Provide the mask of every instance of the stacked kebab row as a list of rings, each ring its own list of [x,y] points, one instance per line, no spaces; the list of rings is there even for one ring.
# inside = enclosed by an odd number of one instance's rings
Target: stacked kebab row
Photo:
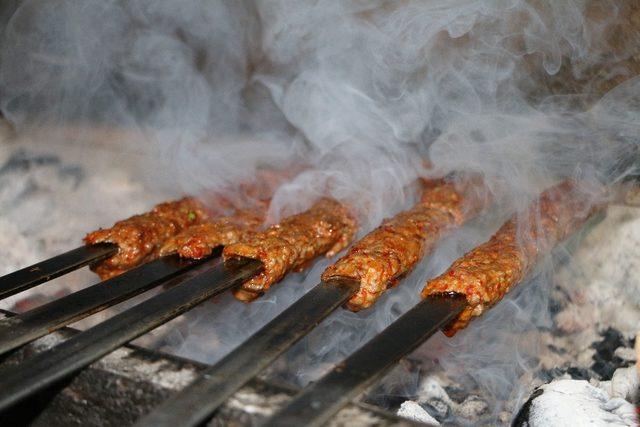
[[[30,288],[88,263],[105,281],[0,322],[0,354],[4,354],[61,327],[161,284],[168,289],[25,361],[18,370],[3,370],[0,412],[66,378],[110,352],[228,289],[241,301],[252,302],[291,272],[301,271],[322,255],[332,257],[350,245],[358,230],[352,207],[331,198],[320,198],[306,210],[265,228],[270,201],[279,185],[297,172],[292,168],[285,172],[259,171],[255,182],[239,186],[242,191],[208,195],[209,206],[192,197],[158,205],[151,211],[119,222],[109,229],[95,231],[84,238],[87,245],[0,278],[0,294],[10,294]],[[532,273],[537,262],[615,197],[628,191],[622,184],[611,195],[601,184],[567,179],[545,190],[526,209],[513,215],[491,238],[453,263],[446,272],[425,284],[421,301],[318,381],[308,386],[267,425],[320,425],[398,361],[439,329],[451,336],[498,301],[515,285]],[[481,175],[458,173],[439,179],[419,181],[421,196],[414,206],[392,217],[351,246],[343,257],[325,270],[319,283],[174,397],[140,421],[139,426],[200,425],[241,386],[261,372],[341,305],[353,311],[366,309],[401,281],[448,234],[491,207],[490,192]],[[223,260],[212,259],[221,251]]]
[[[158,205],[150,212],[118,222],[111,228],[90,233],[85,239],[86,244],[105,242],[117,244],[119,249],[116,255],[91,267],[103,278],[111,277],[157,257],[176,253],[185,258],[201,258],[211,255],[216,248],[224,247],[222,254],[225,263],[254,258],[262,263],[264,269],[233,292],[242,301],[253,301],[291,271],[301,271],[320,255],[331,257],[349,246],[357,231],[356,222],[348,207],[331,198],[322,198],[304,212],[286,218],[276,225],[261,229],[269,203],[268,196],[249,209],[232,207],[224,215],[217,215],[193,197]],[[604,189],[593,183],[566,180],[544,191],[524,213],[516,214],[503,225],[491,239],[457,260],[445,273],[427,283],[422,293],[423,298],[444,294],[462,294],[468,302],[465,310],[445,331],[449,336],[466,326],[469,321],[500,300],[516,284],[523,280],[542,257],[578,228],[596,211],[604,206],[595,200],[604,200]],[[454,174],[442,179],[421,181],[422,196],[415,206],[394,216],[354,244],[342,258],[326,269],[322,276],[324,282],[350,281],[358,283],[345,306],[355,312],[370,307],[387,290],[397,285],[402,277],[411,272],[424,256],[433,250],[440,239],[490,207],[489,193],[481,177],[469,174]]]

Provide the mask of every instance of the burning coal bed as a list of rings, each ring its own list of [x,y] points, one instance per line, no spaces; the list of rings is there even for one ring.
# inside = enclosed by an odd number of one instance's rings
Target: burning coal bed
[[[596,425],[634,425],[637,419],[635,405],[638,401],[638,351],[636,346],[640,311],[640,262],[636,254],[640,249],[640,217],[636,207],[611,206],[598,222],[589,226],[579,240],[554,257],[554,275],[539,275],[519,291],[508,297],[488,315],[490,325],[520,316],[517,299],[531,297],[537,287],[548,287],[550,297],[539,313],[541,322],[500,335],[486,330],[482,321],[463,332],[451,343],[443,336],[436,336],[407,357],[377,385],[361,396],[360,400],[394,412],[407,419],[434,425],[468,423],[478,424],[553,425],[580,425],[588,421]],[[98,181],[86,170],[101,167],[86,160],[92,156],[64,157],[53,146],[44,151],[30,138],[16,138],[4,124],[0,173],[2,218],[0,224],[0,236],[4,238],[1,272],[7,273],[27,264],[54,255],[76,243],[75,237],[92,226],[86,218],[101,218],[106,223],[128,211],[141,210],[166,194],[145,193],[131,176],[105,170]],[[216,361],[251,332],[278,312],[277,296],[246,307],[226,297],[207,303],[138,340],[141,344],[210,363]],[[325,357],[312,370],[299,368],[301,364],[313,358],[314,341],[326,339],[327,330],[321,329],[279,359],[262,378],[280,381],[287,380],[298,386],[308,378],[316,377],[333,363],[331,357]],[[78,289],[92,277],[88,271],[80,270],[48,284],[4,300],[4,308],[17,312],[22,312]],[[221,304],[228,304],[250,319],[248,330],[224,331],[226,312]],[[86,194],[97,191],[104,194],[103,205],[70,209]],[[123,309],[121,305],[73,325],[84,329]],[[374,332],[359,335],[346,330],[340,342],[353,341],[354,348]],[[493,347],[511,349],[508,362],[492,354]],[[358,321],[357,315],[338,314],[328,321]],[[109,150],[101,153],[101,161],[115,161],[119,157]],[[19,220],[24,211],[43,213],[30,216],[38,221],[23,222]],[[465,249],[446,241],[444,251],[455,253]],[[305,285],[305,277],[296,277],[293,281]],[[123,206],[129,200],[135,200],[137,205]],[[434,266],[429,266],[420,275],[428,274]],[[365,315],[359,322],[366,322],[369,316]],[[111,212],[102,206],[115,207]]]

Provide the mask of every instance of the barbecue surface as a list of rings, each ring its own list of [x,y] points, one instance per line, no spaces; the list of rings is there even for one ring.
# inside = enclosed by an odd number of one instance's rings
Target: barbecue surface
[[[455,183],[453,179],[442,179],[425,182],[421,201],[409,210],[400,213],[385,222],[354,245],[344,257],[326,269],[322,276],[323,281],[351,279],[360,283],[360,287],[347,303],[349,309],[356,311],[369,307],[388,289],[396,285],[403,276],[410,272],[425,254],[432,251],[441,237],[454,228],[459,226],[482,211],[487,204],[483,182],[479,176],[461,176]]]
[[[328,198],[322,198],[306,211],[288,218],[264,231],[250,235],[241,242],[226,246],[223,251],[223,257],[226,262],[247,258],[260,260],[264,266],[263,272],[244,283],[242,287],[234,293],[237,298],[244,301],[251,301],[269,289],[270,286],[283,278],[287,272],[299,270],[315,258],[323,254],[330,257],[345,248],[352,240],[356,231],[356,222],[347,209],[335,200]]]
[[[200,223],[208,218],[208,214],[201,203],[194,198],[188,197],[179,200],[160,204],[154,207],[152,211],[117,222],[112,228],[101,229],[88,234],[84,240],[86,244],[111,243],[118,245],[119,250],[114,256],[93,265],[92,269],[104,280],[122,273],[127,270],[157,257],[161,246],[165,241],[187,227],[196,224]]]
[[[535,202],[531,204],[523,215],[515,215],[509,220],[485,243],[479,246],[456,261],[452,265],[445,273],[427,283],[422,293],[423,299],[434,295],[456,293],[466,295],[467,307],[445,331],[449,337],[466,326],[473,317],[480,316],[485,310],[498,302],[511,288],[527,276],[541,257],[548,254],[556,245],[582,226],[590,216],[605,205],[596,202],[603,199],[604,188],[583,182],[564,181],[543,192]]]

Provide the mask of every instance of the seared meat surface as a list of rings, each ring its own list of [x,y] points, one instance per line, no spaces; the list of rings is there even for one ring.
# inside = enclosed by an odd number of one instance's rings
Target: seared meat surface
[[[604,204],[596,202],[603,199],[604,191],[602,187],[576,181],[564,181],[543,192],[535,202],[531,204],[523,215],[515,215],[509,220],[485,243],[479,246],[456,261],[452,265],[445,273],[427,283],[422,293],[423,298],[438,294],[457,293],[465,295],[468,305],[455,321],[444,332],[450,336],[466,326],[473,317],[479,316],[488,308],[500,301],[507,292],[529,274],[540,258],[548,254],[556,245],[581,227],[593,213],[601,209]]]
[[[258,230],[264,219],[265,209],[251,210],[237,211],[232,215],[216,218],[206,222],[188,227],[176,235],[169,238],[160,251],[160,256],[176,253],[183,257],[197,259],[207,257],[218,247],[235,243],[247,238],[252,233]]]
[[[240,242],[226,246],[223,251],[223,259],[228,262],[244,258],[257,259],[263,263],[264,269],[261,273],[244,283],[241,288],[234,293],[237,298],[244,301],[252,301],[266,291],[274,283],[278,282],[290,271],[301,270],[315,258],[323,254],[330,257],[345,248],[352,240],[356,231],[356,224],[354,219],[346,208],[331,198],[322,198],[306,211],[286,218],[278,224],[270,227],[264,231],[252,234]]]
[[[351,279],[359,282],[360,287],[347,303],[347,308],[356,311],[369,307],[388,289],[396,285],[401,277],[410,272],[426,253],[431,252],[443,235],[462,224],[482,211],[487,204],[482,178],[475,176],[459,176],[457,180],[443,179],[425,182],[421,201],[412,208],[398,214],[384,223],[353,245],[345,256],[325,270],[322,276],[323,281]]]
[[[118,252],[113,257],[95,264],[90,267],[104,280],[120,274],[125,271],[157,257],[161,246],[166,240],[188,227],[205,221],[209,216],[202,204],[195,199],[190,197],[157,205],[152,211],[117,222],[113,227],[99,230],[89,233],[84,239],[85,244],[108,243],[116,244],[119,248]]]

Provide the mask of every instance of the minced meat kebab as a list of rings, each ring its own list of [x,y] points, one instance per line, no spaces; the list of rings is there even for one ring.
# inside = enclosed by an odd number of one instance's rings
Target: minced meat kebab
[[[410,272],[425,254],[432,251],[439,240],[452,229],[459,227],[484,209],[488,201],[482,178],[475,175],[458,175],[457,180],[453,178],[425,181],[421,200],[414,207],[391,218],[353,245],[346,255],[325,270],[321,280],[328,282],[349,279],[359,283],[359,288],[346,304],[347,308],[356,311],[369,307],[388,289],[396,285],[401,277]]]
[[[191,226],[174,236],[169,238],[160,250],[160,257],[176,253],[185,258],[200,259],[211,255],[214,249],[243,240],[262,226],[266,209],[265,208],[249,210],[238,210],[233,214]]]
[[[111,228],[101,229],[88,234],[84,240],[86,244],[111,243],[118,245],[119,249],[115,255],[90,267],[104,280],[116,276],[127,270],[157,257],[161,245],[168,239],[189,226],[201,223],[209,218],[209,214],[201,203],[194,198],[188,197],[179,200],[160,204],[156,206],[149,212],[132,217],[118,222]]]
[[[219,193],[205,194],[205,200],[209,201],[212,209],[208,209],[199,201],[191,196],[175,201],[162,203],[149,212],[120,221],[110,228],[98,230],[88,234],[84,240],[86,244],[109,243],[117,244],[119,250],[113,257],[92,265],[92,269],[104,280],[122,273],[145,262],[176,252],[185,257],[192,258],[201,258],[210,254],[215,247],[236,242],[248,232],[257,230],[262,224],[271,196],[281,183],[300,171],[303,167],[295,165],[281,170],[263,169],[256,171],[254,179],[240,183],[234,191],[229,190]]]
[[[223,258],[227,263],[244,258],[256,259],[262,262],[264,267],[263,271],[244,283],[234,294],[238,299],[249,302],[253,300],[269,289],[272,284],[281,280],[288,272],[302,269],[315,258],[323,254],[330,258],[350,244],[356,232],[356,221],[345,207],[332,198],[322,198],[306,211],[286,218],[278,224],[272,226],[262,232],[252,234],[240,242],[226,246],[223,251]]]
[[[453,263],[450,268],[438,277],[428,282],[422,292],[422,297],[427,298],[433,295],[458,293],[466,296],[467,306],[457,319],[446,328],[445,332],[449,337],[466,326],[473,317],[479,316],[488,308],[500,301],[509,290],[526,277],[541,258],[549,253],[555,246],[581,227],[593,213],[603,208],[605,191],[602,186],[591,183],[566,180],[544,191],[535,202],[530,205],[524,215],[515,215],[510,219],[485,243],[477,247]]]

